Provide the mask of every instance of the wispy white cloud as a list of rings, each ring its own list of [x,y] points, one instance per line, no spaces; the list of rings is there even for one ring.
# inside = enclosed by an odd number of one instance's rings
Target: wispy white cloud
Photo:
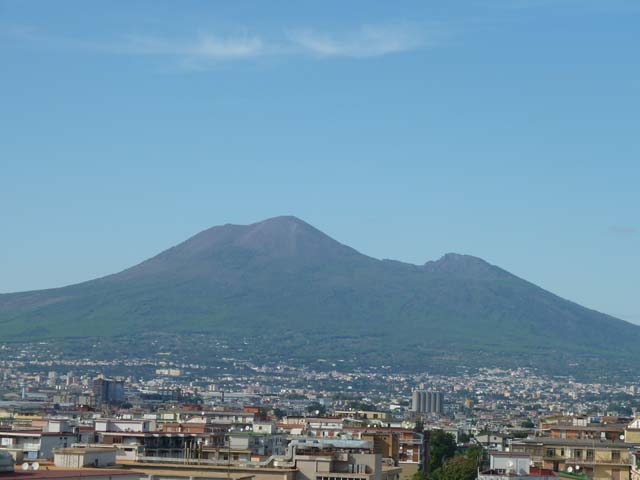
[[[147,35],[127,35],[105,40],[63,37],[44,33],[28,27],[12,27],[2,29],[0,33],[20,41],[46,48],[97,52],[103,54],[149,56],[187,57],[214,60],[228,60],[255,57],[272,53],[261,37],[256,35],[218,36],[207,33],[200,33],[189,39],[184,39]]]
[[[379,56],[413,50],[425,46],[426,42],[423,34],[412,27],[391,27],[367,26],[355,31],[338,34],[320,32],[310,29],[295,30],[289,33],[289,37],[293,43],[304,51],[325,57],[345,57],[362,58]]]
[[[52,35],[27,28],[4,29],[0,34],[10,35],[15,39],[43,48],[88,51],[104,54],[121,55],[166,57],[176,59],[178,63],[199,66],[225,61],[248,59],[263,57],[312,55],[318,57],[340,57],[363,58],[392,54],[417,49],[426,45],[424,35],[415,27],[408,26],[400,27],[368,26],[338,34],[308,29],[295,29],[287,32],[276,40],[256,34],[245,34],[233,36],[225,36],[204,32],[198,33],[191,37],[180,38],[154,35],[128,35],[107,40],[77,39]]]
[[[226,60],[248,58],[269,54],[269,48],[259,36],[221,37],[201,32],[196,38],[187,41],[151,36],[132,35],[127,37],[124,41],[114,45],[114,53],[138,55],[175,56],[200,58],[214,60]]]

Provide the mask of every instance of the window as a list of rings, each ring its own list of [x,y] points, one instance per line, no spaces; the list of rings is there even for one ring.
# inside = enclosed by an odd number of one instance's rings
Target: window
[[[577,459],[581,459],[582,457],[583,451],[579,449],[575,449],[577,450],[574,450],[574,457]]]
[[[617,462],[619,462],[621,459],[621,455],[620,451],[615,450],[611,452],[611,455],[612,461]]]
[[[590,461],[593,461],[594,457],[594,450],[587,450],[586,453],[586,459]]]
[[[550,448],[549,447],[546,451],[546,456],[551,457],[555,456],[555,450]]]

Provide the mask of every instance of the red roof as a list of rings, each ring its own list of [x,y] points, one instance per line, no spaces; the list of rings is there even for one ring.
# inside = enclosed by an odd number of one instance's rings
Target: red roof
[[[540,476],[555,477],[556,475],[554,471],[549,469],[546,469],[538,467],[530,467],[530,475],[535,476]]]

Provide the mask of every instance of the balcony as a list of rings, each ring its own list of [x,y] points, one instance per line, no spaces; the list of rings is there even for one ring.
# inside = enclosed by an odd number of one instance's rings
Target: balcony
[[[596,465],[604,465],[619,466],[630,467],[634,464],[631,459],[627,457],[623,457],[616,459],[609,459],[595,458],[591,459],[571,458],[564,459],[565,463],[568,465],[591,466]]]

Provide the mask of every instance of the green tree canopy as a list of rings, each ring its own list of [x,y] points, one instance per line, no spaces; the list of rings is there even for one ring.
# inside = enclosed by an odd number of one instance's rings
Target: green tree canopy
[[[467,458],[463,455],[457,455],[452,458],[447,460],[443,464],[438,470],[434,472],[434,480],[474,480],[477,475],[477,462],[473,459]]]
[[[428,446],[429,444],[429,472],[433,472],[441,467],[441,466],[446,459],[451,458],[455,455],[457,446],[454,437],[452,435],[440,430],[434,430],[430,432]]]
[[[531,419],[528,419],[522,422],[521,422],[520,426],[523,428],[534,428],[535,426],[535,425]]]
[[[411,476],[411,480],[428,480],[428,475],[423,471],[417,471]]]
[[[318,412],[318,414],[322,415],[326,414],[326,407],[318,402],[313,402],[306,407],[306,411],[309,413],[316,414],[314,413]]]
[[[448,459],[437,469],[430,474],[429,480],[472,480],[476,479],[478,469],[484,458],[484,449],[480,446],[473,446],[466,449],[464,453],[456,455]]]

